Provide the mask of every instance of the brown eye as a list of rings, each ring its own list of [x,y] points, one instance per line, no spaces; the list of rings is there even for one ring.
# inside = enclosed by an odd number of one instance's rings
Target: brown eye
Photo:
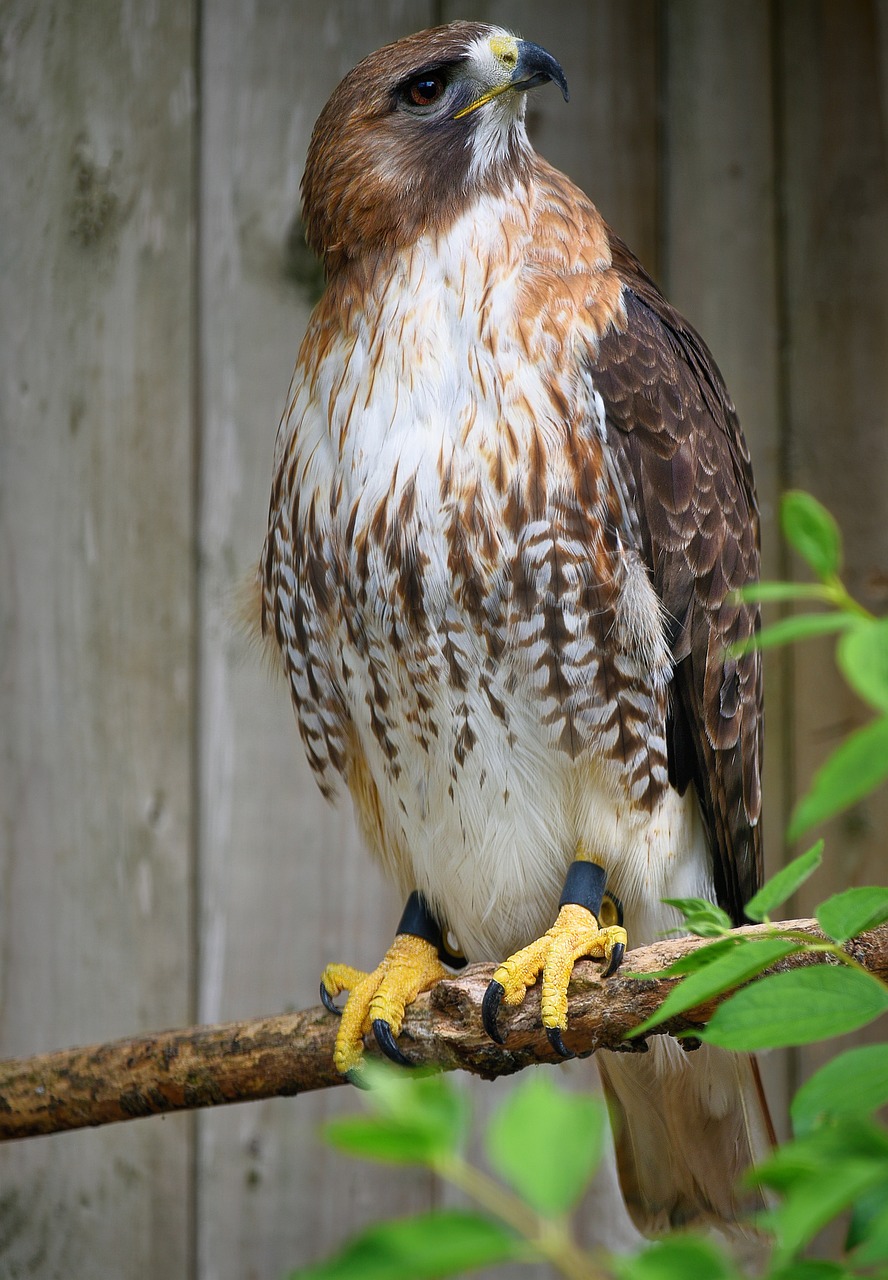
[[[407,98],[415,106],[428,106],[435,102],[444,91],[445,83],[442,77],[437,75],[425,74],[410,82],[407,87]]]

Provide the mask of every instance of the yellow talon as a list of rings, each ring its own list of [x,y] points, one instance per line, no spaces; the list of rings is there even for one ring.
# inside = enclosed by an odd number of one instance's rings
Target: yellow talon
[[[602,926],[594,914],[586,908],[574,903],[568,903],[561,907],[555,923],[545,935],[510,957],[497,968],[492,979],[503,988],[502,1003],[509,1006],[520,1005],[529,986],[533,985],[542,973],[541,1012],[543,1026],[550,1030],[564,1030],[567,1025],[567,991],[575,962],[582,957],[601,958],[608,964],[618,947],[625,949],[628,936],[624,928],[616,925]]]
[[[350,993],[342,1015],[333,1055],[336,1068],[343,1076],[359,1067],[363,1056],[363,1036],[371,1031],[375,1022],[386,1024],[392,1038],[400,1032],[406,1008],[421,992],[429,989],[447,973],[438,958],[437,949],[424,939],[407,933],[398,934],[380,965],[369,974],[341,964],[327,965],[320,982],[332,998],[347,989]]]

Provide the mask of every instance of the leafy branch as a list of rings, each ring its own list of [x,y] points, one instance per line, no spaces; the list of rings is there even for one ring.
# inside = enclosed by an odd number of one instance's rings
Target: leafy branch
[[[467,1098],[442,1075],[415,1075],[370,1061],[364,1075],[371,1114],[337,1120],[326,1129],[329,1142],[349,1154],[381,1162],[422,1165],[471,1198],[480,1209],[441,1211],[371,1227],[332,1259],[293,1273],[290,1280],[393,1280],[447,1276],[502,1261],[544,1261],[570,1280],[678,1280],[686,1276],[738,1280],[741,1274],[725,1250],[694,1234],[668,1237],[629,1259],[585,1252],[572,1236],[569,1218],[600,1162],[606,1113],[599,1098],[566,1094],[545,1076],[534,1074],[494,1113],[486,1134],[486,1156],[497,1179],[470,1164],[460,1152],[470,1125]],[[642,1036],[733,991],[704,1026],[693,1026],[693,1037],[726,1048],[743,1050],[808,1043],[863,1027],[888,1012],[888,984],[848,953],[850,940],[888,922],[888,889],[856,888],[827,898],[816,910],[824,939],[770,921],[770,917],[816,870],[822,859],[822,841],[769,879],[746,909],[766,927],[738,932],[718,907],[702,899],[673,900],[687,929],[707,941],[663,969],[630,974],[640,984],[680,978],[660,1007],[628,1035]],[[795,1136],[748,1176],[779,1195],[775,1207],[757,1216],[756,1226],[774,1241],[767,1280],[853,1280],[888,1262],[888,1136],[872,1118],[888,1100],[888,1044],[852,1050],[827,1064],[797,1093],[791,1109]],[[822,1227],[847,1208],[853,1211],[844,1263],[806,1263],[799,1256]],[[759,975],[795,954],[833,962]]]
[[[841,579],[842,545],[840,530],[831,514],[807,492],[791,491],[781,499],[781,526],[786,539],[805,561],[819,581],[815,583],[775,582],[752,584],[737,593],[740,599],[765,603],[809,601],[825,605],[828,611],[797,613],[763,628],[750,643],[761,650],[837,632],[836,662],[850,688],[877,714],[869,723],[847,736],[817,771],[808,790],[794,808],[787,835],[791,840],[862,799],[888,779],[888,618],[877,618],[851,596]]]
[[[684,979],[630,1035],[639,1037],[673,1017],[741,986],[792,955],[827,956],[836,963],[817,969],[789,969],[744,989],[716,1010],[705,1029],[695,1034],[709,1043],[740,1051],[797,1045],[859,1029],[888,1008],[888,988],[845,949],[848,941],[888,921],[888,889],[877,887],[852,888],[827,898],[817,909],[816,918],[826,937],[816,942],[807,933],[771,923],[771,914],[791,897],[822,863],[823,840],[776,873],[745,906],[748,917],[771,927],[753,934],[733,930],[729,916],[706,899],[668,899],[683,915],[686,930],[713,940],[709,946],[692,952],[653,975],[633,975]]]

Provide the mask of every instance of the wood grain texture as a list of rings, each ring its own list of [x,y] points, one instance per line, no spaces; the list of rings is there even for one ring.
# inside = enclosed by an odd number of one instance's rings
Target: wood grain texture
[[[192,692],[193,474],[191,462],[192,80],[192,6],[162,2],[150,9],[112,4],[7,4],[2,10],[0,270],[0,451],[0,871],[2,960],[0,1043],[4,1054],[35,1052],[69,1038],[95,1039],[191,1017],[190,865]],[[185,1117],[159,1127],[104,1133],[60,1147],[55,1139],[0,1157],[0,1274],[24,1277],[182,1275],[190,1258],[190,1122]]]
[[[203,404],[200,615],[201,675],[199,884],[201,952],[199,1017],[204,1021],[249,1017],[264,1009],[301,1007],[316,1002],[321,969],[333,959],[373,968],[391,940],[402,905],[359,844],[350,808],[332,809],[322,798],[307,767],[285,682],[274,680],[237,634],[234,593],[259,558],[266,524],[275,433],[301,337],[321,280],[317,265],[301,239],[299,186],[312,125],[336,83],[363,55],[434,20],[432,5],[392,1],[371,6],[264,4],[245,37],[243,6],[232,2],[212,7],[204,16],[202,58],[201,382]],[[230,1280],[249,1275],[271,1279],[338,1246],[351,1232],[374,1218],[430,1206],[431,1182],[409,1170],[369,1179],[365,1169],[319,1145],[318,1128],[347,1101],[332,1094],[308,1099],[297,1109],[278,1099],[200,1117],[198,1149],[198,1274]]]
[[[760,0],[739,7],[726,0],[678,0],[666,10],[664,62],[664,285],[668,297],[705,337],[723,373],[752,455],[762,527],[763,576],[778,579],[783,559],[778,520],[782,462],[779,424],[781,408],[777,193],[771,69],[773,56],[770,5]],[[766,720],[763,803],[764,856],[767,875],[784,863],[784,833],[788,811],[786,657],[779,652],[767,655],[764,663]],[[786,1111],[786,1055],[769,1055],[762,1063],[768,1093],[778,1120]]]
[[[845,538],[847,585],[870,607],[883,614],[888,608],[888,253],[888,66],[885,56],[888,16],[884,6],[862,0],[847,7],[826,2],[810,6],[790,0],[779,6],[779,30],[783,173],[786,339],[789,419],[786,425],[791,485],[808,489],[835,514]],[[872,715],[851,694],[835,670],[832,643],[824,641],[799,646],[794,653],[794,796],[802,795],[814,772],[845,735]],[[827,844],[825,867],[798,895],[797,909],[804,911],[830,893],[854,885],[884,883],[888,793],[885,788],[824,828]],[[803,1051],[800,1071],[806,1075],[831,1052],[823,1044]],[[879,1035],[874,1027],[858,1039]],[[796,563],[800,578],[810,576]]]

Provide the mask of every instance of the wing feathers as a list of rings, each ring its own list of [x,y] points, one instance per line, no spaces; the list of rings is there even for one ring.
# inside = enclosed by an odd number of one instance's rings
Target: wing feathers
[[[672,626],[675,669],[670,727],[671,773],[680,787],[694,780],[712,841],[719,902],[739,922],[745,900],[754,892],[760,875],[760,833],[761,671],[757,653],[735,658],[726,653],[730,644],[748,638],[758,626],[757,608],[732,602],[730,593],[758,576],[758,516],[748,455],[734,410],[712,358],[699,336],[666,302],[623,244],[614,236],[611,247],[624,284],[625,325],[605,333],[591,358],[591,377],[606,406],[609,444],[618,472],[638,509],[641,550]]]

